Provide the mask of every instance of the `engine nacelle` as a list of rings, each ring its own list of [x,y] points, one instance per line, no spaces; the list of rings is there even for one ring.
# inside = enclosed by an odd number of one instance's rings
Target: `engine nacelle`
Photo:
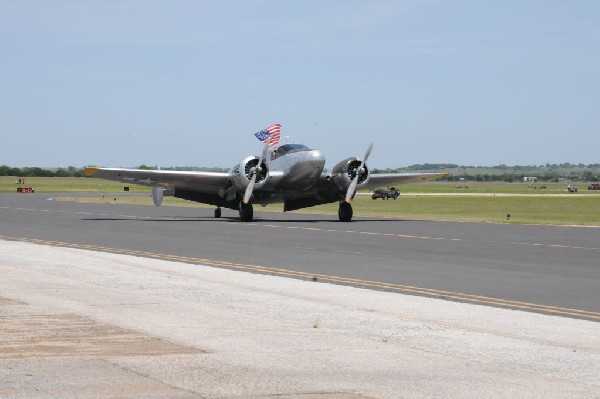
[[[355,158],[349,158],[342,161],[335,165],[331,173],[331,178],[336,186],[340,193],[346,193],[351,182],[355,177],[359,171],[361,161]],[[365,184],[368,181],[370,174],[369,170],[366,164],[363,165],[363,170],[359,175],[357,183],[359,190],[361,185]]]
[[[229,175],[235,189],[239,192],[244,192],[252,179],[252,170],[258,166],[259,158],[255,156],[249,156],[229,170]],[[257,189],[263,186],[268,179],[268,168],[264,160],[260,168],[257,172],[256,180],[254,188]]]

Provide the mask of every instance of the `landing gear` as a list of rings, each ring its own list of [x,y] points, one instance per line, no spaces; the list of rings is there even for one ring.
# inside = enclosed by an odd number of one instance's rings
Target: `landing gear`
[[[216,218],[220,218],[221,216],[221,208],[216,208],[214,212],[214,217]]]
[[[344,201],[340,203],[338,212],[339,220],[343,222],[350,222],[352,218],[353,214],[353,212],[351,204],[347,202]]]
[[[242,200],[239,205],[239,216],[241,221],[244,222],[251,222],[253,219],[253,208],[251,203],[245,204]]]

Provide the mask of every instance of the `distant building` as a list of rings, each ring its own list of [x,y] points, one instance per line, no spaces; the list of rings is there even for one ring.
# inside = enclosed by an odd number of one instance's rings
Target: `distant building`
[[[537,182],[538,178],[536,177],[523,177],[523,182],[529,183],[533,182]]]

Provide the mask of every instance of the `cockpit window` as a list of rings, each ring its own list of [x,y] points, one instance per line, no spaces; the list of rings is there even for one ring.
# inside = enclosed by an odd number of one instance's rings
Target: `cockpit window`
[[[305,151],[311,151],[309,150],[311,149],[304,145],[300,144],[286,144],[279,146],[276,151],[277,153],[277,157],[287,154],[296,152]]]

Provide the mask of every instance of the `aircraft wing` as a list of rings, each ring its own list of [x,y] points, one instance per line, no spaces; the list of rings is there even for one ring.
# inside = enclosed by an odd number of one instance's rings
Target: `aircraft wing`
[[[141,170],[137,169],[107,168],[87,167],[84,172],[86,176],[95,177],[127,183],[142,185],[153,187],[162,187],[166,189],[178,189],[191,190],[205,193],[216,194],[221,189],[225,187],[230,178],[228,173],[188,171]]]
[[[380,187],[411,183],[424,182],[422,181],[433,180],[448,173],[394,173],[392,174],[370,174],[368,181],[364,184],[360,185],[359,189],[372,189]]]

